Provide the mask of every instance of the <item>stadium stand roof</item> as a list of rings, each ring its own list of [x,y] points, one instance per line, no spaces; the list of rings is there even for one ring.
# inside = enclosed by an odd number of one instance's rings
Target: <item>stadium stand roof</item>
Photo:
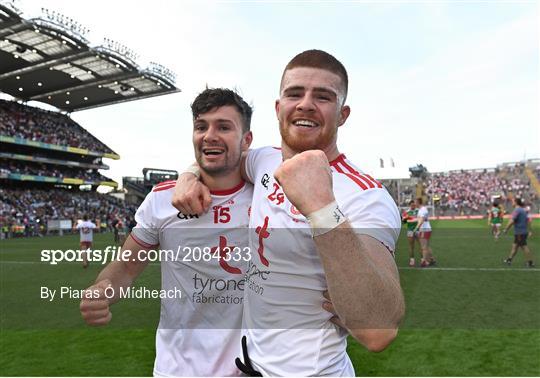
[[[40,17],[29,19],[24,19],[21,12],[10,2],[0,1],[0,90],[16,98],[26,101],[36,101],[46,103],[66,112],[72,112],[107,105],[177,92],[175,74],[163,66],[152,62],[145,68],[140,67],[136,61],[138,57],[133,51],[121,44],[106,38],[100,46],[92,47],[86,37],[89,30],[73,20],[57,12],[43,9]]]

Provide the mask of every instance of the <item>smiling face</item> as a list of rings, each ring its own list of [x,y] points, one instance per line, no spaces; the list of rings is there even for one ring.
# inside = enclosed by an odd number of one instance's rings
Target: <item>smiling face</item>
[[[280,99],[276,101],[276,112],[279,122],[283,145],[294,153],[315,149],[320,149],[327,153],[329,159],[337,158],[337,128],[344,124],[350,113],[349,107],[343,105],[345,94],[345,90],[339,76],[329,71],[317,68],[297,67],[286,71],[283,76],[280,93]]]
[[[242,122],[241,116],[234,106],[224,106],[214,108],[207,112],[198,116],[194,121],[193,138],[193,142],[196,160],[202,170],[211,176],[223,176],[228,174],[239,168],[242,151],[247,150],[251,141],[251,132],[243,133]]]

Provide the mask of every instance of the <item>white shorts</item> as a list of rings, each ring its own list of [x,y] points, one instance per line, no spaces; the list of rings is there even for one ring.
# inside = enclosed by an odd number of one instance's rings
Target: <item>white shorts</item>
[[[417,238],[418,236],[418,232],[416,231],[417,232],[410,230],[408,230],[407,233],[407,237],[410,238],[414,237]]]

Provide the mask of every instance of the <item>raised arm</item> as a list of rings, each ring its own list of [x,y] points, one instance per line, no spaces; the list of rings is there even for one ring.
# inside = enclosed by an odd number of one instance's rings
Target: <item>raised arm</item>
[[[371,351],[380,351],[386,348],[396,336],[399,324],[404,314],[405,307],[397,270],[391,254],[381,242],[367,235],[358,235],[343,214],[337,208],[332,188],[332,178],[327,158],[322,151],[306,151],[284,162],[275,174],[287,197],[300,212],[308,218],[314,234],[314,240],[324,268],[329,294],[334,308],[341,321],[353,337]]]
[[[180,174],[177,180],[172,201],[172,205],[181,212],[185,214],[202,214],[208,211],[212,201],[209,188],[200,180],[200,169],[197,163],[193,163],[187,170]],[[243,180],[251,183],[246,171],[246,161],[248,152],[243,152],[241,158],[240,171]]]

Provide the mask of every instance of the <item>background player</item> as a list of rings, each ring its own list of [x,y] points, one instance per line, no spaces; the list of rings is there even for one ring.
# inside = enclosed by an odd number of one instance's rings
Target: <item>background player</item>
[[[415,243],[418,239],[418,234],[415,230],[418,223],[418,209],[414,200],[409,201],[409,209],[404,212],[402,219],[405,224],[406,222],[407,230],[407,236],[409,248],[409,266],[414,268],[415,264],[415,254],[414,250],[415,246]]]
[[[504,215],[504,211],[498,202],[494,200],[493,204],[488,213],[488,226],[491,226],[491,231],[496,241],[499,238]]]
[[[436,260],[434,258],[430,244],[430,241],[432,230],[429,220],[429,211],[426,206],[423,205],[423,200],[420,198],[416,198],[416,203],[419,208],[418,211],[418,222],[414,230],[415,232],[419,232],[418,236],[420,243],[422,252],[421,267],[425,267],[432,266],[436,264]]]
[[[83,268],[87,268],[88,264],[88,256],[91,251],[93,240],[93,230],[97,227],[94,223],[88,220],[88,216],[85,214],[83,217],[83,221],[79,223],[76,227],[80,233],[80,247],[81,251],[85,251],[82,253],[83,263]]]
[[[154,375],[178,376],[236,376],[240,374],[233,361],[240,352],[240,334],[243,304],[243,285],[249,251],[245,250],[247,243],[248,211],[252,198],[252,187],[241,180],[239,165],[242,151],[247,151],[252,139],[250,128],[252,109],[239,95],[227,89],[206,89],[192,103],[193,123],[193,142],[196,159],[201,168],[201,179],[210,189],[211,212],[200,216],[178,211],[171,205],[174,183],[170,181],[156,185],[136,213],[137,224],[122,247],[135,252],[136,261],[113,261],[99,275],[95,283],[88,291],[98,290],[99,298],[86,298],[81,301],[81,312],[88,325],[106,325],[111,319],[109,305],[119,300],[118,295],[109,301],[101,294],[109,284],[118,293],[120,287],[129,287],[146,266],[145,251],[159,246],[161,250],[183,251],[180,255],[161,261],[162,290],[181,289],[182,298],[162,298],[160,322],[156,336],[156,355]]]
[[[509,257],[503,260],[506,264],[511,265],[513,259],[517,253],[519,247],[523,250],[526,260],[526,266],[530,268],[534,267],[533,256],[527,244],[527,239],[530,233],[530,223],[525,209],[523,200],[520,198],[514,198],[513,202],[514,202],[515,209],[513,210],[509,224],[504,228],[504,233],[507,233],[510,228],[514,225],[514,241],[512,245]]]

